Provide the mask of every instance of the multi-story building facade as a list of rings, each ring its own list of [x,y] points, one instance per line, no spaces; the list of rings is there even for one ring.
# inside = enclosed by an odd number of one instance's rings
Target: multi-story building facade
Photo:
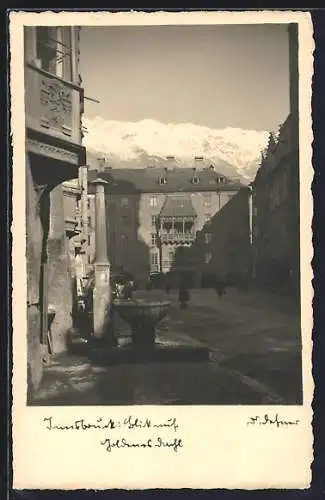
[[[42,374],[42,360],[48,349],[48,313],[50,304],[55,310],[51,348],[57,352],[65,348],[65,336],[71,324],[72,299],[64,215],[64,197],[62,183],[78,177],[79,167],[85,164],[85,150],[82,145],[81,117],[83,110],[83,92],[78,68],[79,56],[79,28],[67,26],[61,27],[31,26],[25,27],[24,36],[26,155],[26,215],[27,271],[28,373],[29,389],[31,393],[38,387]]]
[[[242,187],[237,179],[231,180],[218,173],[213,166],[202,168],[166,168],[152,167],[137,169],[112,169],[89,158],[89,180],[98,176],[108,181],[106,201],[108,254],[113,269],[123,268],[135,274],[140,285],[145,284],[150,274],[157,272],[166,273],[180,270],[176,258],[180,248],[188,248],[194,241],[197,233],[237,192]],[[91,228],[94,223],[94,195],[89,187],[90,210],[89,221]],[[89,234],[89,261],[91,262],[94,256],[93,239]]]
[[[63,183],[63,206],[65,229],[69,261],[69,267],[72,285],[73,297],[77,298],[78,296],[82,295],[83,281],[86,275],[87,267],[88,223],[88,195],[87,166],[81,166],[79,169],[79,175],[78,179],[74,179]]]
[[[289,25],[290,100],[290,114],[279,130],[277,137],[271,135],[268,146],[262,157],[260,166],[252,186],[254,211],[253,232],[254,270],[256,282],[264,286],[283,287],[298,295],[300,291],[300,212],[299,189],[299,124],[298,91],[298,42],[297,25]]]
[[[296,125],[292,123],[293,117],[290,115],[280,128],[278,137],[270,136],[268,147],[262,156],[262,160],[253,185],[254,220],[253,228],[254,273],[258,284],[273,287],[290,287],[293,278],[297,271],[296,267],[297,263],[296,254],[298,250],[297,239],[297,228],[299,217],[299,211],[296,203],[297,191],[299,187],[297,180],[298,165],[292,156],[293,150],[291,134],[292,127]]]

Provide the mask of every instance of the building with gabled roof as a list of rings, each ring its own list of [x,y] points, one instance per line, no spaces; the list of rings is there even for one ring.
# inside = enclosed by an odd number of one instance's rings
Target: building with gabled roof
[[[230,179],[218,172],[212,165],[201,168],[187,168],[158,166],[143,168],[111,168],[104,159],[99,158],[96,163],[92,157],[88,163],[89,199],[89,250],[88,261],[91,266],[94,256],[94,226],[95,216],[94,193],[90,182],[99,175],[109,183],[106,196],[108,253],[113,271],[121,268],[134,274],[140,286],[145,284],[152,273],[168,273],[173,267],[175,271],[175,253],[181,247],[188,247],[195,240],[196,234],[243,186],[238,179]]]

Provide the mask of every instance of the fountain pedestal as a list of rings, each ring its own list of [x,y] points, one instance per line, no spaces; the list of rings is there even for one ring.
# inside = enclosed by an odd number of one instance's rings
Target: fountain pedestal
[[[133,363],[178,362],[183,361],[201,362],[209,359],[210,352],[209,348],[201,345],[194,345],[190,342],[175,338],[173,335],[169,338],[162,338],[161,334],[156,336],[156,325],[166,316],[170,306],[169,302],[131,299],[115,299],[112,303],[112,307],[113,319],[116,313],[130,326],[130,335],[119,336],[116,347],[107,348],[98,346],[93,346],[90,352],[93,362],[106,365],[108,363],[111,365],[120,363],[124,364]]]
[[[155,327],[158,322],[166,316],[170,305],[169,302],[160,301],[128,300],[122,300],[114,300],[114,309],[124,321],[130,325],[132,337],[132,344],[134,348],[154,348],[155,346],[156,334]]]
[[[132,345],[137,348],[154,348],[155,344],[156,336],[155,327],[151,325],[143,325],[133,325],[131,329],[132,335]]]

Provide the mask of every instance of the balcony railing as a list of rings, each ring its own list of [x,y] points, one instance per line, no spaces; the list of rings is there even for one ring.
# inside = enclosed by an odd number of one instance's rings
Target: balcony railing
[[[67,140],[77,145],[81,145],[81,111],[83,103],[83,89],[71,82],[66,81],[28,63],[25,68],[25,95],[26,127],[48,134],[54,137]]]
[[[161,242],[164,243],[190,243],[194,241],[195,239],[195,233],[189,232],[190,233],[182,232],[162,232],[160,235]]]

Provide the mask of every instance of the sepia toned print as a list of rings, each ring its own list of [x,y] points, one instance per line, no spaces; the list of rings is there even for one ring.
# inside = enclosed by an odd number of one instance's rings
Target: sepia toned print
[[[100,404],[302,404],[299,242],[299,189],[298,24],[269,25],[109,27],[25,26],[24,39],[25,47],[28,309],[28,374],[29,404],[47,405]],[[209,49],[207,61],[198,63],[199,71],[185,61],[181,72],[173,65],[187,54],[200,36],[193,60],[200,50]],[[239,83],[225,87],[227,75],[231,79],[235,63]],[[156,57],[170,61],[171,71],[156,67]],[[245,54],[250,73],[246,79],[239,60]],[[134,89],[116,90],[122,76]],[[182,96],[182,83],[188,76],[188,96]],[[188,98],[199,98],[201,111],[194,102],[189,110]],[[210,97],[203,97],[208,93],[214,97],[215,112],[210,113]],[[257,102],[256,108],[247,109],[252,95]],[[264,73],[277,65],[271,80]],[[129,114],[123,101],[129,96]],[[209,63],[210,79],[203,73]],[[144,89],[151,87],[149,99]],[[170,107],[164,110],[160,100]],[[191,116],[196,123],[185,122]],[[255,94],[262,87],[262,97]],[[242,49],[235,55],[239,42]],[[223,51],[216,46],[222,41]]]
[[[13,433],[16,488],[230,488],[307,487],[312,452],[311,411],[311,194],[311,124],[310,113],[312,58],[311,28],[306,14],[282,12],[194,14],[111,14],[45,13],[16,13],[11,22],[12,37],[13,195],[15,201],[13,231],[14,309]],[[25,447],[33,441],[34,463],[22,465],[22,435]],[[23,184],[18,180],[16,164],[24,174]],[[13,79],[14,62],[22,73]],[[51,453],[51,468],[43,458]]]

